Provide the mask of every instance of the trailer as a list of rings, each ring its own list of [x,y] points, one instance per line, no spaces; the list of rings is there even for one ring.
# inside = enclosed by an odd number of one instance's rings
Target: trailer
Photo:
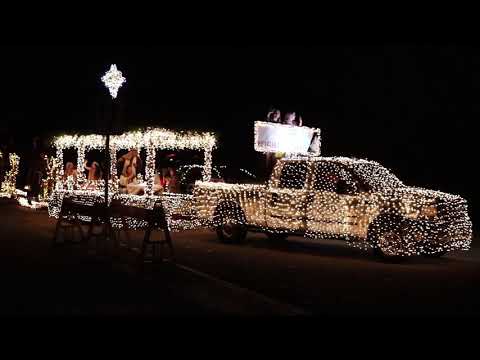
[[[128,206],[148,209],[161,202],[166,211],[170,229],[174,231],[195,228],[199,225],[194,216],[190,214],[192,195],[154,190],[156,150],[169,150],[173,151],[190,150],[197,151],[203,155],[203,180],[208,182],[211,178],[212,166],[212,153],[216,145],[216,139],[214,134],[207,132],[192,132],[176,131],[160,128],[148,128],[148,129],[111,136],[108,152],[110,156],[110,172],[111,176],[108,182],[109,190],[109,204],[113,200],[117,200]],[[76,179],[72,177],[64,179],[64,152],[68,149],[75,149],[77,157],[77,166],[82,166],[86,157],[87,152],[93,150],[105,151],[105,136],[96,134],[89,135],[66,135],[55,138],[53,143],[56,150],[56,161],[59,166],[55,182],[55,188],[48,201],[48,210],[51,217],[58,218],[65,198],[69,197],[82,198],[86,202],[99,203],[104,202],[105,180],[88,180],[82,170],[78,172]],[[146,152],[145,167],[145,174],[140,179],[138,184],[143,190],[141,195],[127,194],[120,194],[116,168],[118,151],[136,149],[140,155],[142,150]],[[129,219],[128,226],[136,228],[142,225],[138,219]],[[125,226],[125,222],[112,218],[112,225],[118,227]],[[82,220],[89,221],[88,217]]]

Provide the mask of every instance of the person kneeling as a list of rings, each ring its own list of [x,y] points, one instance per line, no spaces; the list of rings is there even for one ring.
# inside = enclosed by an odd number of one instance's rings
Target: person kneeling
[[[136,178],[135,169],[132,165],[125,167],[125,171],[121,174],[119,182],[119,189],[120,193],[137,195],[143,192],[143,188],[139,185]]]

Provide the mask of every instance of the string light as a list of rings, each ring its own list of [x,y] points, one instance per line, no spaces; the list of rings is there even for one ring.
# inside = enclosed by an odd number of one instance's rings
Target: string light
[[[42,179],[41,180],[40,192],[38,196],[39,201],[31,200],[27,199],[28,193],[17,189],[17,200],[19,205],[25,207],[35,210],[45,209],[48,208],[48,200],[51,194],[54,189],[56,178],[56,174],[59,167],[54,157],[50,157],[50,160],[45,154],[44,158],[46,178]]]
[[[183,165],[179,167],[177,173],[181,174],[180,177],[180,181],[182,184],[186,184],[188,175],[190,170],[195,169],[199,169],[203,170],[204,166],[195,164],[192,164],[188,165]],[[218,179],[222,178],[221,173],[219,169],[226,169],[227,167],[226,165],[222,165],[220,166],[213,166],[212,169],[212,173],[214,176],[214,178]],[[239,171],[242,172],[248,176],[253,179],[257,178],[254,174],[245,169],[239,167]]]
[[[40,200],[47,201],[51,194],[54,189],[56,180],[57,179],[57,175],[61,168],[61,167],[57,160],[53,157],[48,158],[45,154],[46,171],[47,177],[44,179],[42,179],[42,189],[40,197]]]
[[[31,209],[36,210],[44,209],[48,207],[48,203],[41,201],[37,202],[32,200],[30,203],[26,197],[23,196],[18,198],[18,202],[20,206],[26,207]]]
[[[146,195],[141,196],[129,194],[121,194],[117,193],[109,197],[109,204],[112,200],[119,201],[123,206],[147,209],[153,209],[155,204],[159,203],[163,206],[169,227],[171,231],[179,231],[191,229],[196,229],[202,227],[203,223],[195,217],[192,204],[193,196],[188,194],[166,193],[152,196]],[[59,218],[62,204],[65,197],[73,197],[77,203],[91,206],[104,204],[104,196],[101,191],[83,190],[59,190],[54,192],[49,200],[48,207],[49,217]],[[128,229],[138,229],[143,228],[148,224],[145,220],[127,216],[122,218],[112,216],[111,221],[112,225],[117,228],[123,228],[125,224]],[[82,220],[89,222],[90,218],[83,216]]]
[[[15,196],[16,192],[16,183],[19,167],[20,157],[14,153],[9,153],[9,161],[10,167],[9,171],[5,175],[4,180],[1,185],[0,197],[11,197]]]
[[[202,170],[202,175],[203,173],[203,168],[205,168],[201,165],[193,164],[190,165],[183,165],[178,168],[177,173],[178,174],[180,174],[180,180],[181,184],[186,184],[188,175],[190,170],[194,169],[198,169]],[[220,173],[217,167],[212,167],[212,173],[214,173],[214,177],[217,178],[221,178]]]
[[[470,247],[472,236],[472,224],[469,218],[467,204],[460,196],[424,189],[406,186],[388,170],[376,162],[340,157],[316,157],[308,158],[292,156],[277,163],[267,185],[248,185],[205,182],[197,182],[194,191],[194,204],[199,221],[217,227],[230,223],[256,227],[267,233],[281,234],[302,233],[309,238],[345,238],[353,247],[378,249],[384,256],[409,256],[422,254],[433,255],[455,250],[466,250]],[[337,180],[343,180],[344,193],[339,192],[336,186]]]
[[[46,208],[48,204],[44,201],[33,201],[29,202],[27,198],[27,192],[17,189],[16,188],[16,181],[18,173],[19,167],[20,157],[15,154],[10,154],[9,158],[10,164],[10,169],[7,173],[1,187],[0,197],[16,198],[20,206],[36,209]]]
[[[255,175],[249,171],[245,169],[241,168],[239,168],[239,172],[240,171],[244,173],[248,176],[254,179],[258,178],[255,176],[257,175]],[[219,167],[222,168],[224,169],[228,167],[224,165],[223,165]]]

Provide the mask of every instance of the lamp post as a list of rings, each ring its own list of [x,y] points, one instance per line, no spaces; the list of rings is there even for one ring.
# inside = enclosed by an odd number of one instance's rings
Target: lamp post
[[[112,124],[114,116],[115,99],[117,98],[118,91],[126,81],[121,72],[117,68],[114,63],[107,72],[101,79],[102,81],[108,89],[112,99],[112,104],[111,117],[107,121],[106,138],[105,149],[106,155],[105,184],[105,231],[106,237],[110,236],[109,232],[110,230],[110,221],[108,201],[109,185],[111,161],[110,156],[110,136]]]

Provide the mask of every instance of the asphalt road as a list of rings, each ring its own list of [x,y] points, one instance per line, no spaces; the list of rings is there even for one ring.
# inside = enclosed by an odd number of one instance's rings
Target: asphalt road
[[[139,271],[135,262],[136,252],[125,249],[116,252],[116,258],[95,255],[92,245],[69,245],[52,248],[51,243],[55,223],[46,213],[23,208],[2,202],[0,208],[2,222],[0,233],[0,278],[2,289],[0,315],[77,315],[81,316],[112,315],[138,316],[215,315],[270,315],[375,316],[379,315],[470,316],[480,314],[480,247],[476,240],[470,252],[456,252],[439,259],[412,258],[402,264],[389,264],[376,259],[371,253],[356,249],[338,241],[324,241],[293,238],[284,243],[271,243],[263,234],[250,234],[245,244],[231,245],[219,243],[214,233],[208,230],[189,231],[173,234],[178,265],[147,266],[144,272]],[[130,233],[130,248],[139,247],[142,233]]]

